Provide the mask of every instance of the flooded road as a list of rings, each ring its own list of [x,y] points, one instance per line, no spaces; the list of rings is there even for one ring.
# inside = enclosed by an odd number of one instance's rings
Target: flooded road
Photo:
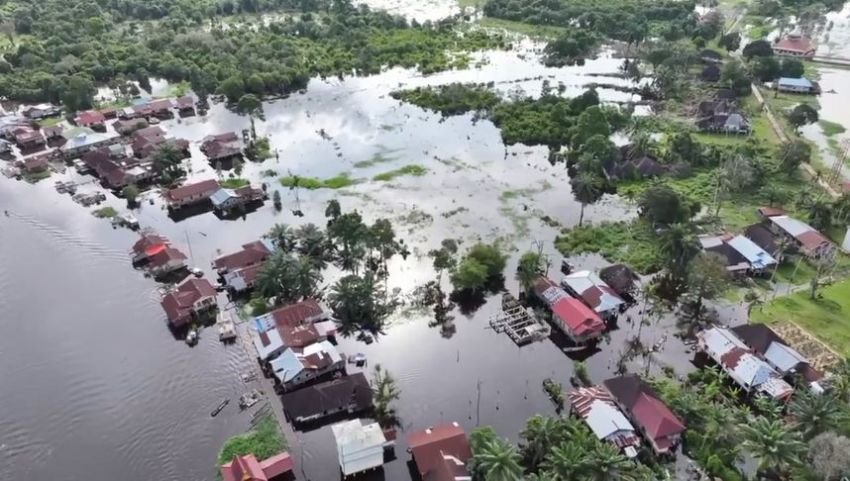
[[[237,377],[254,363],[238,346],[220,346],[211,330],[203,333],[200,345],[191,349],[170,334],[158,302],[158,285],[130,267],[128,252],[136,234],[112,227],[52,188],[54,180],[91,181],[70,170],[34,186],[0,177],[0,204],[12,215],[0,218],[0,321],[5,334],[0,341],[0,374],[5,383],[0,393],[0,479],[16,479],[160,481],[213,480],[216,453],[226,437],[249,429],[250,414],[239,414],[233,403],[214,419],[208,413],[223,398],[233,399],[246,390]],[[500,241],[511,253],[505,285],[515,291],[514,271],[518,256],[539,239],[557,267],[562,259],[551,244],[558,230],[578,222],[579,206],[572,198],[565,168],[548,164],[545,148],[502,145],[498,130],[488,121],[474,121],[471,115],[445,119],[388,97],[392,89],[461,81],[495,81],[499,90],[538,93],[543,79],[565,85],[565,95],[577,95],[590,82],[625,84],[618,78],[586,75],[615,73],[619,60],[603,57],[582,67],[548,69],[537,64],[533,43],[513,52],[494,52],[476,60],[477,68],[424,77],[398,68],[374,77],[311,82],[308,92],[265,104],[265,119],[256,121],[259,135],[268,135],[280,158],[245,165],[242,176],[282,192],[284,209],[276,214],[270,203],[241,219],[223,222],[210,212],[174,222],[152,191],[135,213],[141,224],[165,235],[191,257],[191,264],[209,270],[210,260],[264,234],[275,222],[324,225],[325,202],[337,198],[345,211],[359,209],[367,222],[387,216],[414,254],[391,262],[389,284],[405,293],[436,277],[425,253],[448,237],[464,243]],[[540,384],[548,376],[567,386],[575,362],[562,351],[558,337],[521,348],[488,328],[487,320],[498,311],[498,299],[494,297],[469,316],[454,311],[456,332],[449,337],[428,326],[429,313],[406,309],[394,316],[385,336],[369,346],[350,338],[339,340],[341,353],[366,353],[371,367],[378,362],[396,376],[402,395],[396,406],[404,429],[420,429],[444,421],[456,421],[468,428],[491,423],[501,435],[515,439],[529,415],[555,412]],[[191,179],[205,179],[218,175],[199,152],[200,140],[206,135],[249,128],[249,121],[215,104],[207,116],[163,122],[169,135],[192,140]],[[337,480],[336,452],[329,426],[305,433],[288,433],[299,479]],[[599,382],[610,375],[637,326],[624,319],[586,363],[592,379]],[[644,344],[665,343],[657,359],[681,373],[688,371],[686,346],[664,335],[673,319],[665,318],[659,325],[643,327]],[[360,182],[346,189],[296,192],[280,187],[276,178],[289,173],[320,178],[346,173]],[[607,197],[586,210],[585,221],[619,220],[634,215],[634,207],[615,197]],[[409,479],[403,432],[393,461],[384,467],[383,480]],[[374,174],[417,163],[429,170],[423,177],[401,177],[389,182],[373,181]],[[592,256],[570,259],[579,268],[597,268],[605,263]],[[611,102],[632,99],[629,94],[602,89],[600,95]],[[124,211],[124,202],[109,195],[108,204]],[[305,211],[302,219],[292,215],[295,208]],[[98,459],[97,469],[84,461]],[[98,189],[91,183],[80,191]]]

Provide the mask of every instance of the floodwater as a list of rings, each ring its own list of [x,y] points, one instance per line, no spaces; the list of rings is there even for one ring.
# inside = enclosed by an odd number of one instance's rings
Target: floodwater
[[[0,177],[0,205],[11,214],[0,218],[0,322],[5,333],[0,342],[0,373],[5,384],[0,392],[0,479],[187,481],[214,479],[215,455],[226,437],[249,429],[250,414],[239,414],[233,402],[215,419],[208,415],[223,397],[233,400],[247,388],[237,378],[254,360],[238,346],[221,346],[210,331],[203,333],[200,345],[191,349],[170,334],[158,303],[158,285],[131,268],[127,253],[136,236],[125,230],[116,230],[52,188],[54,180],[88,181],[71,170],[33,186]],[[576,224],[580,207],[572,198],[565,168],[548,164],[545,149],[518,145],[506,148],[490,121],[474,121],[471,115],[447,119],[389,98],[390,90],[428,84],[495,81],[501,91],[539,92],[542,80],[564,84],[566,95],[578,95],[589,82],[626,85],[622,79],[587,74],[615,74],[619,60],[603,57],[582,67],[547,69],[538,64],[534,44],[524,43],[511,52],[493,52],[476,59],[476,68],[424,76],[399,68],[368,78],[311,82],[307,92],[265,104],[265,119],[257,121],[258,134],[268,135],[279,156],[258,164],[246,163],[243,176],[282,191],[284,210],[275,214],[270,202],[243,219],[224,221],[207,212],[176,222],[169,218],[153,191],[135,213],[142,225],[159,231],[190,255],[193,265],[207,269],[212,259],[262,235],[276,222],[322,224],[325,202],[336,197],[345,210],[360,209],[368,223],[379,217],[389,217],[414,254],[391,262],[389,286],[405,293],[436,277],[425,253],[448,237],[464,243],[500,240],[511,252],[506,285],[516,291],[512,277],[519,254],[539,239],[553,259],[550,275],[556,280],[561,257],[551,244],[559,228]],[[521,348],[489,329],[486,321],[499,310],[495,295],[472,314],[454,313],[456,332],[449,337],[428,325],[429,313],[404,310],[394,317],[386,335],[370,346],[349,338],[340,340],[341,353],[365,352],[371,366],[379,362],[397,378],[402,397],[396,405],[404,430],[420,429],[444,421],[456,421],[468,428],[491,423],[501,435],[515,439],[530,415],[555,412],[540,386],[547,376],[567,385],[575,361],[561,350],[558,337]],[[163,122],[170,135],[192,140],[191,179],[217,176],[197,149],[204,135],[248,128],[250,122],[215,104],[207,116]],[[287,432],[299,479],[338,480],[335,448],[329,426],[304,433]],[[643,327],[643,343],[661,346],[651,371],[665,364],[681,375],[689,370],[687,347],[669,334],[673,319],[667,315],[658,325]],[[628,338],[638,329],[623,316],[620,325],[586,362],[593,381],[601,381],[611,374]],[[262,174],[267,170],[322,178],[347,172],[360,182],[348,189],[292,192]],[[634,216],[634,207],[611,195],[586,210],[586,221],[618,220]],[[409,479],[403,432],[393,460],[381,474],[387,480]],[[413,163],[424,165],[429,173],[382,183],[370,180],[375,174]],[[569,259],[578,268],[598,268],[606,263],[594,255]],[[636,100],[626,93],[601,88],[600,95],[608,101]],[[124,202],[109,195],[108,204],[124,210]],[[303,209],[305,218],[294,217],[290,210]],[[643,361],[636,359],[632,368],[642,369]],[[628,314],[637,320],[639,306]],[[99,188],[89,183],[81,191]]]

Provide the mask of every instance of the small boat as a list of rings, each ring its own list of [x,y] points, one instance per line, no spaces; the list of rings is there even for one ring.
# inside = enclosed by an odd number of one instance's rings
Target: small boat
[[[349,358],[349,363],[355,364],[355,365],[359,367],[364,365],[366,363],[367,359],[365,354],[361,353],[357,353]]]
[[[197,330],[193,329],[191,329],[187,334],[185,341],[187,345],[192,346],[196,345],[199,339],[199,336]]]
[[[256,379],[256,373],[252,372],[245,372],[247,373],[242,373],[240,377],[243,382],[246,383],[250,382]]]
[[[235,325],[231,321],[226,321],[219,324],[219,337],[221,342],[226,342],[235,340],[237,336]]]
[[[190,271],[192,274],[193,275],[198,278],[203,277],[204,273],[204,271],[199,268],[195,267],[193,268],[191,268]]]
[[[241,410],[247,409],[251,407],[259,402],[261,398],[261,394],[259,390],[255,389],[248,393],[242,394],[239,399],[239,405]]]
[[[212,412],[211,410],[210,416],[213,417],[217,416],[224,408],[229,402],[229,399],[224,399]]]

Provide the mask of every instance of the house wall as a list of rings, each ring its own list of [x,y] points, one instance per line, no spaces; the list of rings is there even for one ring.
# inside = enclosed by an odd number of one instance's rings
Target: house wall
[[[302,370],[295,378],[284,384],[284,388],[288,390],[329,373],[344,369],[344,365],[343,361],[341,361],[331,365],[324,369],[320,370]]]

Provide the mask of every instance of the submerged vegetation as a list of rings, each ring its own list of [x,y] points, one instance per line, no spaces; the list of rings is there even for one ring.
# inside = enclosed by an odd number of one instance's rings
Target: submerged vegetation
[[[419,87],[409,90],[395,91],[390,94],[393,98],[435,111],[447,116],[457,115],[475,111],[488,111],[501,102],[500,96],[492,90],[492,85],[476,85],[454,83],[433,87]]]
[[[389,181],[401,176],[414,176],[418,177],[426,175],[428,171],[424,166],[414,164],[410,164],[397,169],[382,173],[374,176],[372,180],[379,181]]]
[[[321,179],[309,177],[291,176],[285,176],[280,179],[281,186],[295,188],[304,188],[309,190],[324,189],[338,189],[351,186],[355,184],[356,180],[351,178],[346,172],[339,175],[325,179]]]

